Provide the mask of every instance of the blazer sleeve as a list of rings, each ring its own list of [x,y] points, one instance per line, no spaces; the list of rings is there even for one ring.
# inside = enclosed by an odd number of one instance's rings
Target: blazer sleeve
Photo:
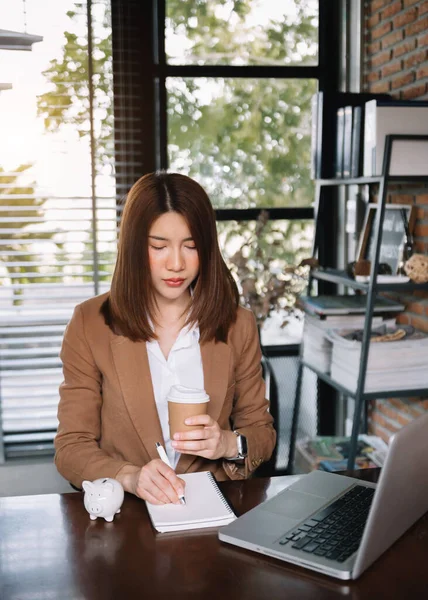
[[[265,396],[265,385],[262,375],[261,357],[262,358],[257,327],[254,314],[249,311],[245,311],[246,319],[242,324],[243,332],[238,336],[245,341],[238,350],[239,354],[235,374],[235,399],[231,416],[232,428],[247,438],[248,453],[244,464],[223,460],[223,467],[230,478],[235,479],[241,479],[249,477],[262,462],[266,461],[271,457],[276,441],[276,434],[273,424],[273,419],[269,411],[269,403]]]
[[[93,480],[99,477],[114,477],[122,467],[130,463],[114,459],[101,449],[99,445],[101,434],[102,375],[96,364],[84,332],[84,318],[82,308],[77,306],[65,332],[60,355],[63,365],[64,380],[60,386],[60,398],[58,410],[59,425],[55,441],[55,463],[62,476],[80,489],[83,480]]]

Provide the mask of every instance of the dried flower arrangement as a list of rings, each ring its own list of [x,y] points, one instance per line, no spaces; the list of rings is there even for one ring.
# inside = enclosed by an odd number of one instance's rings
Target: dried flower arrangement
[[[259,328],[274,311],[281,311],[284,317],[281,327],[285,326],[292,315],[298,315],[296,308],[296,299],[306,288],[312,259],[304,259],[296,265],[288,264],[284,249],[284,231],[274,225],[273,221],[269,221],[269,211],[262,210],[258,218],[254,230],[246,229],[241,246],[230,258],[232,269],[236,276],[240,287],[241,297],[244,304],[254,312]]]

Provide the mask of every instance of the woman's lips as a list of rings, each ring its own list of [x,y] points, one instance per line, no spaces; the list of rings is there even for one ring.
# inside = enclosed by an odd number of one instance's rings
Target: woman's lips
[[[185,280],[183,279],[176,278],[173,278],[169,279],[164,279],[165,284],[171,287],[178,287],[182,285]]]

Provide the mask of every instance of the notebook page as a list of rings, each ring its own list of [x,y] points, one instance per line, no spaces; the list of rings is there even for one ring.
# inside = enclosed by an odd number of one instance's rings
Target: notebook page
[[[157,530],[167,531],[171,529],[177,530],[182,529],[189,529],[197,527],[221,525],[225,524],[236,518],[210,472],[188,473],[180,476],[186,483],[185,491],[186,505],[167,504],[158,506],[145,502],[153,524]]]
[[[165,533],[180,532],[194,530],[199,530],[207,528],[219,527],[227,525],[237,518],[234,516],[228,517],[230,518],[211,521],[207,521],[174,525],[156,525],[155,528],[158,532]]]

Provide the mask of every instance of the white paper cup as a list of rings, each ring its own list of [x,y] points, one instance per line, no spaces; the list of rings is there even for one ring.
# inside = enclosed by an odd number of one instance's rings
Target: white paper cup
[[[209,397],[204,389],[190,388],[179,385],[173,385],[167,395],[169,419],[170,437],[172,440],[175,433],[201,428],[201,425],[185,425],[184,420],[190,417],[208,413],[207,412]]]

